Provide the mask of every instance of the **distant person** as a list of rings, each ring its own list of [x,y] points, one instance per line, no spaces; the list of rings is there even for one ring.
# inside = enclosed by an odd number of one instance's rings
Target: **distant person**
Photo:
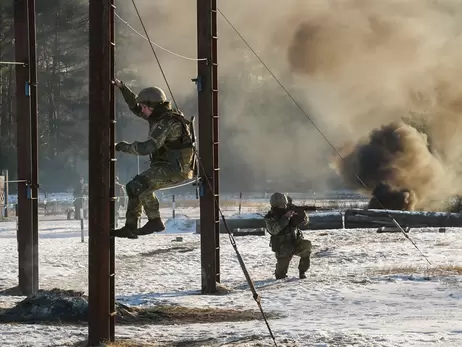
[[[86,218],[87,214],[87,208],[86,204],[88,196],[88,184],[86,184],[83,177],[80,177],[79,182],[75,186],[73,190],[74,201],[73,202],[75,211],[74,215],[74,219],[78,220]],[[81,216],[81,211],[83,211],[83,216]]]
[[[173,109],[164,92],[159,87],[150,87],[143,89],[137,97],[122,81],[115,79],[114,83],[120,90],[130,110],[137,116],[147,121],[149,125],[147,140],[142,142],[137,141],[130,143],[123,141],[116,144],[115,150],[135,155],[149,155],[151,163],[150,168],[134,177],[126,186],[128,201],[125,226],[119,229],[113,230],[112,235],[118,237],[136,238],[140,235],[144,235],[163,231],[165,227],[160,216],[159,201],[154,192],[161,188],[169,187],[193,177],[194,148],[191,124],[180,111]],[[137,230],[137,225],[142,212],[142,206],[148,218],[148,222],[141,228]]]
[[[301,209],[295,210],[288,208],[288,199],[286,195],[277,192],[271,195],[270,200],[271,210],[264,216],[267,231],[271,236],[270,246],[275,254],[277,261],[275,272],[276,279],[282,279],[287,277],[287,272],[292,258],[295,254],[300,257],[298,269],[299,271],[299,278],[303,279],[306,278],[306,272],[310,266],[310,260],[312,245],[310,241],[304,239],[303,233],[299,230],[299,225],[308,222],[308,217],[306,212]]]

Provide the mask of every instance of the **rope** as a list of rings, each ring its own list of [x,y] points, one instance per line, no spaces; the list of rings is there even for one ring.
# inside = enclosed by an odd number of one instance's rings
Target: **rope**
[[[257,292],[253,282],[248,272],[244,262],[237,248],[237,245],[235,239],[230,230],[223,213],[217,201],[217,199],[214,195],[214,202],[218,209],[219,213],[229,237],[230,242],[232,246],[235,251],[237,258],[245,277],[251,291],[253,295],[253,298],[257,304],[264,320],[270,335],[273,341],[275,346],[277,347],[277,343],[274,335],[267,319],[265,313],[261,304],[261,297]],[[210,190],[213,191],[213,187],[212,186],[209,178],[205,175],[204,176],[205,178]],[[196,151],[197,158],[200,165],[203,171],[205,171],[204,167],[200,158]]]
[[[293,102],[311,123],[324,139],[341,159],[344,160],[343,156],[340,153],[324,134],[321,130],[307,113],[284,86],[267,65],[263,61],[255,51],[223,13],[220,9],[217,9],[217,12],[219,12],[225,20],[241,39],[255,56],[271,75],[283,90],[289,97]],[[431,266],[431,262],[429,260],[418,247],[414,241],[409,237],[399,223],[389,213],[388,216],[399,229],[402,233],[413,245]],[[365,183],[354,170],[352,172],[365,189],[369,189]],[[374,196],[374,197],[383,209],[385,209],[382,203]]]
[[[150,46],[158,64],[160,70],[162,74],[164,79],[172,98],[173,103],[174,102],[176,109],[178,109],[178,106],[175,100],[174,96],[167,79],[154,48],[152,41],[150,39],[143,21],[136,5],[135,0],[131,0],[139,19],[145,33],[147,39],[150,44]]]
[[[170,54],[186,60],[195,61],[205,61],[208,59],[206,58],[193,58],[185,56],[179,54],[169,50],[152,41],[151,41],[134,28],[126,21],[116,13],[115,12],[115,16],[121,21],[130,29],[139,36],[144,39],[151,42],[153,45],[166,52]]]
[[[158,191],[174,189],[188,185],[193,183],[197,180],[194,178],[182,183],[181,183],[177,185],[172,186],[158,189]]]

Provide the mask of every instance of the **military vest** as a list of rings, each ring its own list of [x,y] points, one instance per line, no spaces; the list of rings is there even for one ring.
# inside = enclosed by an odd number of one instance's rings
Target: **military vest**
[[[174,170],[178,170],[188,179],[193,177],[195,146],[194,130],[192,122],[186,119],[180,111],[173,110],[169,110],[157,118],[157,122],[167,118],[172,118],[178,121],[182,124],[182,136],[174,141],[166,140],[163,146],[155,153],[150,156],[151,162],[164,161],[168,161]]]

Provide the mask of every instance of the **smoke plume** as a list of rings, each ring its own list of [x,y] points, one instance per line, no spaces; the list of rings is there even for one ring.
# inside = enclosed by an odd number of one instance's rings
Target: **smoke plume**
[[[361,190],[352,172],[360,174],[367,184],[369,194],[379,181],[398,189],[413,189],[418,202],[416,208],[436,208],[445,197],[460,192],[462,188],[456,177],[461,170],[462,147],[456,136],[461,128],[462,90],[462,2],[454,0],[312,0],[289,0],[268,4],[268,0],[234,0],[218,2],[219,8],[309,114],[326,136],[343,155],[345,160],[332,160],[335,152],[295,105],[225,20],[218,14],[220,101],[220,159],[222,186],[232,181],[234,188],[259,189],[258,182],[271,180],[278,189],[291,190],[293,181],[301,184],[304,190],[328,187],[333,177],[339,176],[349,187]],[[137,4],[152,40],[173,51],[189,57],[196,57],[196,0],[137,0]],[[125,34],[132,37],[130,45],[118,47],[119,58],[117,62],[119,71],[135,71],[137,76],[131,83],[136,91],[147,85],[166,86],[148,43],[127,30]],[[196,112],[196,89],[191,81],[197,74],[197,62],[179,58],[155,48],[180,107],[189,115]],[[129,1],[118,4],[118,12],[142,33],[142,29]],[[141,129],[128,125],[123,130],[130,140],[139,139]],[[371,170],[371,163],[378,163]]]
[[[419,132],[413,127],[403,123],[393,123],[372,131],[368,138],[359,142],[352,148],[344,148],[346,155],[341,159],[336,159],[336,166],[340,175],[344,178],[346,183],[351,187],[370,192],[381,183],[385,183],[392,189],[397,191],[405,189],[413,192],[415,196],[413,200],[415,206],[430,206],[435,203],[441,202],[441,195],[447,196],[452,193],[451,189],[441,190],[450,187],[440,183],[448,178],[449,174],[440,160],[431,152],[426,135]]]
[[[287,57],[292,72],[298,76],[298,87],[304,91],[314,117],[330,125],[329,136],[336,139],[336,146],[341,149],[343,159],[336,158],[332,164],[348,186],[371,193],[378,183],[384,183],[393,189],[407,189],[415,193],[417,209],[438,209],[450,195],[461,193],[462,185],[457,178],[462,168],[462,147],[457,135],[462,123],[462,90],[460,82],[462,75],[461,23],[462,5],[455,1],[427,1],[423,0],[381,1],[346,0],[342,1],[328,1],[311,6],[300,14],[300,20],[291,37]],[[356,175],[366,184],[366,189]]]

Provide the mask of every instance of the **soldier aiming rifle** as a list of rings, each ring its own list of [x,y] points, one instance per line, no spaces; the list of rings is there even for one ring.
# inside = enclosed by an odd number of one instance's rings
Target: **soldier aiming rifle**
[[[305,240],[302,232],[300,231],[299,226],[304,223],[308,223],[308,217],[302,207],[297,210],[289,208],[288,201],[288,197],[284,194],[277,192],[270,197],[271,210],[264,216],[267,231],[271,235],[270,246],[275,254],[277,261],[275,272],[276,279],[282,279],[286,277],[290,262],[294,255],[299,256],[300,260],[298,268],[299,272],[299,277],[302,279],[306,278],[306,272],[310,266],[310,260],[312,244],[309,240]]]
[[[287,209],[297,212],[301,212],[302,213],[306,211],[316,211],[317,209],[318,208],[314,205],[304,205],[300,206],[293,204],[293,201],[291,197],[289,196],[287,196],[288,203],[287,204]]]

